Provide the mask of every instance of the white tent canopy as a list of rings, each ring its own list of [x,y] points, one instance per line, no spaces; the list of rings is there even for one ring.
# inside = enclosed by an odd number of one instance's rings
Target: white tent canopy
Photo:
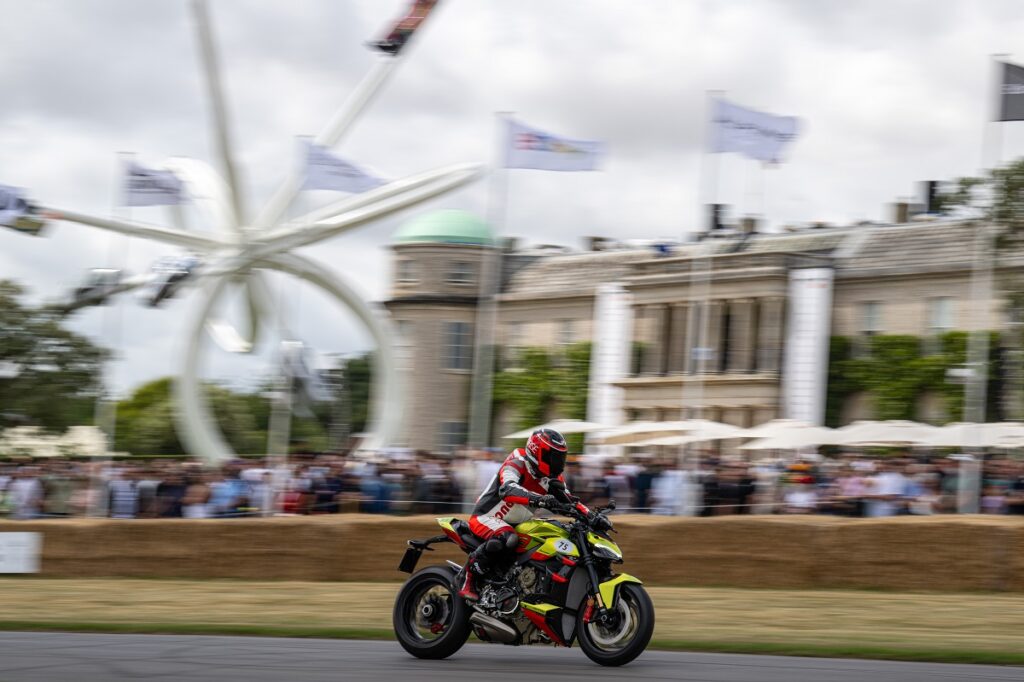
[[[941,427],[928,441],[922,444],[937,447],[1009,447],[1024,441],[1024,423],[1017,422],[984,423],[954,422]]]
[[[607,445],[656,445],[651,440],[676,438],[687,436],[700,437],[696,440],[710,440],[742,437],[743,430],[729,425],[702,419],[692,419],[683,421],[653,422],[648,421],[634,422],[609,430],[589,440],[595,443]]]
[[[941,431],[938,427],[911,421],[899,420],[890,420],[886,421],[858,421],[840,428],[835,431],[831,444],[856,446],[919,445],[926,444]]]
[[[557,419],[552,421],[527,429],[503,436],[506,439],[516,439],[527,438],[535,431],[543,428],[547,428],[555,430],[563,434],[569,434],[588,433],[607,429],[606,425],[581,420]]]
[[[817,446],[833,442],[835,438],[835,431],[828,428],[809,425],[805,428],[794,428],[777,434],[773,436],[759,438],[747,443],[740,447],[741,450],[795,450]]]

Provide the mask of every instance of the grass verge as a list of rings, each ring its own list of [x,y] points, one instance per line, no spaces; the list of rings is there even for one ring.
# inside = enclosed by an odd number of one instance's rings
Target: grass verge
[[[1024,594],[953,594],[846,591],[653,587],[648,588],[658,613],[653,646],[664,649],[948,662],[1024,665]],[[399,584],[216,580],[69,579],[9,577],[0,580],[0,629],[125,633],[157,633],[381,639],[391,639],[391,610]]]

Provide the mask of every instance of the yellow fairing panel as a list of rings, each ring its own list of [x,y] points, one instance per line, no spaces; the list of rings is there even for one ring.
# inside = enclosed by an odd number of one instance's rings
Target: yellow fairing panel
[[[607,608],[611,608],[615,603],[615,598],[617,594],[619,585],[630,582],[642,585],[642,581],[628,574],[620,574],[607,581],[600,584],[599,590],[603,604]]]

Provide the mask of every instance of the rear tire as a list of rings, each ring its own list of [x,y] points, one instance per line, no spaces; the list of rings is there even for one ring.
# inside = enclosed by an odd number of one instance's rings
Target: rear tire
[[[653,634],[655,619],[654,606],[649,596],[641,585],[634,583],[625,583],[620,588],[616,605],[620,611],[620,630],[616,632],[608,632],[595,623],[584,624],[582,610],[578,617],[577,630],[580,647],[592,661],[605,666],[621,666],[634,660],[645,650]]]
[[[453,654],[463,646],[470,635],[469,610],[464,601],[457,595],[452,571],[444,567],[432,566],[420,570],[409,578],[398,593],[393,611],[393,624],[396,636],[401,646],[415,657],[425,659],[443,659]]]

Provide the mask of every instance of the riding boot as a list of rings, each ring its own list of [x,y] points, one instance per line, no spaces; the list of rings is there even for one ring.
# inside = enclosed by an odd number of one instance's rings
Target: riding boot
[[[476,576],[485,573],[486,569],[484,558],[486,550],[484,550],[485,545],[481,545],[468,556],[467,561],[463,570],[464,575],[461,588],[459,592],[459,596],[468,601],[478,601],[479,597],[475,585],[475,580]]]

